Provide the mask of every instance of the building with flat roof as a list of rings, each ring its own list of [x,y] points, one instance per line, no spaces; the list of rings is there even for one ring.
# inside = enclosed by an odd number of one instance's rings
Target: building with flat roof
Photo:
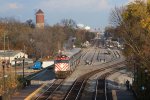
[[[23,52],[18,50],[18,51],[11,50],[7,50],[3,51],[5,50],[0,50],[0,62],[5,61],[9,62],[10,64],[14,59],[15,61],[15,58],[19,59],[17,58],[24,58],[22,57],[27,58],[28,58],[28,55]]]

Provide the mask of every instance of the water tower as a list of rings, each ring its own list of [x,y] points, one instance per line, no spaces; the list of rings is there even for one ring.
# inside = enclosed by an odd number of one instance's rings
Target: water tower
[[[40,8],[36,13],[36,27],[39,28],[44,28],[44,13]]]

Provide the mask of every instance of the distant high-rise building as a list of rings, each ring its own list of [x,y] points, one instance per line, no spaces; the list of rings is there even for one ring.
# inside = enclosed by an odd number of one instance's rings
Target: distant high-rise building
[[[36,13],[36,27],[40,28],[44,28],[44,13],[40,8]]]

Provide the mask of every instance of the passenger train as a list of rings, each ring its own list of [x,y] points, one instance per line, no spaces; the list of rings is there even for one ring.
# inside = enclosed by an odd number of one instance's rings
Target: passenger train
[[[73,72],[78,64],[80,63],[81,53],[81,49],[79,48],[72,48],[74,49],[65,51],[57,56],[54,61],[55,67],[54,67],[56,78],[65,78]]]

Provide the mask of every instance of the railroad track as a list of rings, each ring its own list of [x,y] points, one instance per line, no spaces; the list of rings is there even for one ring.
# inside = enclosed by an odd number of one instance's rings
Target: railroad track
[[[101,62],[106,63],[114,61],[120,58],[120,53],[119,55],[118,51],[116,51],[112,50],[109,55],[108,53],[107,55],[107,53],[103,51],[103,54],[100,49],[97,54],[96,62],[97,60],[97,62]],[[107,52],[108,52],[108,51],[107,50]],[[101,55],[101,53],[102,53],[102,54]]]
[[[81,57],[80,62],[81,60],[80,65],[84,65],[86,60],[88,56],[87,53],[88,55],[88,51],[89,53],[91,49],[89,49],[85,51],[81,54]]]
[[[118,51],[113,50],[112,49],[111,54],[107,55],[109,54],[106,53],[110,51],[106,50],[105,53],[103,50],[104,53],[101,54],[101,50],[97,49],[90,49],[88,50],[87,51],[83,53],[81,57],[82,57],[82,61],[81,65],[85,64],[89,64],[89,65],[96,62],[102,62],[103,61],[105,63],[113,61],[120,58],[120,55]],[[108,58],[108,56],[111,56],[112,55],[113,58]],[[88,55],[88,52],[91,52],[92,54],[89,53]],[[94,51],[89,51],[92,50]]]
[[[84,52],[81,56],[82,58],[91,50],[88,50]]]
[[[109,72],[105,73],[98,78],[96,83],[96,87],[94,100],[108,100],[107,97],[108,99],[107,92],[106,81],[106,77],[107,77],[113,74],[114,73],[119,71],[120,70],[124,69],[124,67],[119,67],[121,68],[116,68],[113,70]]]
[[[99,61],[100,54],[100,50],[99,49],[97,57],[97,61]]]
[[[125,62],[121,62],[116,64],[115,64],[107,67],[96,70],[86,74],[77,79],[76,80],[72,85],[68,92],[66,91],[60,98],[60,95],[57,90],[55,95],[54,91],[56,90],[54,90],[51,94],[48,90],[48,92],[45,92],[45,94],[43,93],[43,96],[39,96],[43,98],[39,99],[35,99],[38,100],[46,100],[50,99],[49,100],[53,98],[57,98],[58,95],[59,99],[60,100],[75,100],[80,99],[81,96],[83,91],[88,79],[95,74],[103,71],[107,69],[115,67],[124,63]],[[91,59],[94,58],[94,57],[96,50],[95,51]],[[86,55],[88,51],[83,54]],[[45,96],[44,95],[47,95],[47,97]],[[52,91],[51,88],[50,91]],[[53,100],[58,100],[56,99],[55,99]],[[61,92],[63,92],[62,90]]]
[[[96,59],[99,62],[103,61],[103,62],[107,62],[107,57],[108,55],[106,55],[107,54],[107,50],[106,51],[103,51],[103,50],[99,50],[98,55],[97,55],[97,59]],[[110,56],[110,55],[109,55]]]
[[[96,53],[97,49],[95,49],[95,51],[91,59],[91,65],[93,63],[94,57]]]
[[[125,62],[121,62],[116,64],[103,68],[90,72],[86,74],[85,74],[77,79],[76,80],[73,84],[68,92],[65,97],[64,100],[76,100],[80,99],[81,95],[82,95],[82,91],[83,91],[88,79],[95,74],[103,71],[107,69],[114,68],[112,67],[117,67],[119,65],[124,63]],[[101,83],[104,84],[106,83]]]
[[[53,84],[50,85],[48,89],[47,89],[41,94],[34,99],[35,100],[49,100],[50,97],[52,93],[58,89],[60,87],[64,80],[62,79],[58,79],[54,81]]]
[[[90,55],[87,56],[84,61],[89,61],[89,64],[93,64],[92,63],[94,59],[94,57],[96,53],[96,49],[95,48],[94,53],[92,52],[93,53],[92,56]]]

